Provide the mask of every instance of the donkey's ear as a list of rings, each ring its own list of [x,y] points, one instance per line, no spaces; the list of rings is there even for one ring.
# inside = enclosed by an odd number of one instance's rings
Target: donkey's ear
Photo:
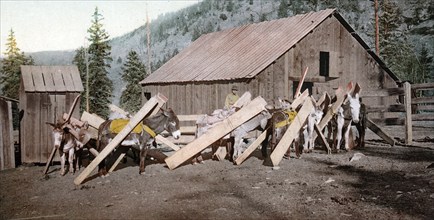
[[[53,127],[54,129],[55,125],[54,123],[53,123],[47,122],[45,123]]]
[[[169,116],[170,112],[169,110],[164,110],[166,109],[161,108],[161,112],[162,110],[163,115],[168,116]]]

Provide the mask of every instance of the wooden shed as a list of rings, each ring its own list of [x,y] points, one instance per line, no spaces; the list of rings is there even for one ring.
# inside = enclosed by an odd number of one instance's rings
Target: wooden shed
[[[203,35],[186,48],[141,82],[144,101],[159,92],[168,96],[167,106],[175,109],[178,114],[196,114],[209,113],[213,110],[224,106],[224,100],[233,85],[237,85],[241,94],[245,91],[250,91],[254,97],[260,95],[270,102],[279,96],[291,99],[303,72],[308,67],[308,72],[304,85],[313,96],[326,92],[334,94],[333,90],[340,86],[344,87],[349,81],[358,82],[364,90],[395,87],[398,79],[385,65],[335,9],[327,9],[318,12],[314,12],[281,19],[252,24],[208,34]],[[382,102],[369,104],[386,104],[384,100],[372,100]]]
[[[83,86],[77,66],[21,66],[21,78],[19,99],[22,118],[20,122],[20,131],[21,159],[23,163],[46,163],[53,147],[52,132],[52,128],[45,122],[55,122],[64,113],[68,111],[74,100],[83,90]],[[73,117],[79,118],[79,102],[73,113]],[[58,160],[57,154],[54,160]]]

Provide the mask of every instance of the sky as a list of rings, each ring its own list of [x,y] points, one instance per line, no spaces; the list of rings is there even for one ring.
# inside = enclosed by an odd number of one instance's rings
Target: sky
[[[152,0],[146,1],[142,0],[128,1],[101,0],[93,1],[80,0],[74,1],[48,1],[44,0],[36,1],[6,0],[0,0],[1,42],[0,47],[2,57],[6,49],[7,38],[11,29],[13,29],[18,47],[21,51],[30,52],[60,50],[74,50],[82,46],[88,45],[86,38],[89,36],[87,30],[91,25],[92,16],[96,6],[104,18],[102,22],[103,27],[111,38],[117,37],[132,31],[137,28],[146,23],[146,10],[148,9],[149,18],[152,20],[157,18],[161,14],[175,11],[190,6],[199,2],[198,0]]]

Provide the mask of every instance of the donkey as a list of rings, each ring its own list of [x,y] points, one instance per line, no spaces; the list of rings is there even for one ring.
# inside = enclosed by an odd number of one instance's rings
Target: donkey
[[[126,138],[120,145],[122,146],[133,147],[140,150],[140,161],[139,174],[145,173],[145,158],[150,145],[154,143],[156,135],[160,134],[165,130],[169,132],[175,139],[179,139],[181,135],[180,129],[179,120],[177,116],[172,109],[166,109],[168,110],[161,109],[161,111],[155,115],[144,119],[142,124],[136,127],[134,131],[138,128],[139,132],[133,132],[129,134]],[[116,132],[112,131],[111,126],[115,120],[107,120],[101,124],[98,130],[98,151],[102,151],[107,145],[117,134]],[[107,166],[105,158],[99,165],[99,171],[100,175],[105,176],[107,173]]]
[[[349,93],[347,93],[347,97],[341,107],[339,107],[331,123],[331,129],[333,132],[333,150],[337,152],[340,148],[342,138],[344,138],[344,142],[345,150],[350,150],[349,141],[349,134],[351,131],[351,124],[359,124],[360,118],[360,114],[361,104],[358,92],[353,96]],[[364,132],[362,126],[358,125],[357,128],[359,131],[359,144],[361,144],[364,139]]]
[[[307,124],[303,128],[303,133],[302,131],[304,140],[303,147],[303,153],[307,153],[311,152],[314,148],[314,140],[313,136],[314,132],[314,128],[315,124],[317,125],[321,120],[324,114],[323,110],[324,106],[322,105],[317,105],[315,104],[314,108],[312,108],[307,120]],[[316,103],[314,99],[314,103]]]
[[[258,129],[259,130],[265,131],[268,123],[268,120],[272,117],[268,110],[264,110],[259,113],[259,114],[252,118],[248,121],[241,125],[231,132],[230,136],[234,138],[234,144],[233,149],[234,151],[232,157],[233,161],[235,162],[238,157],[243,153],[243,144],[245,136],[250,132]]]
[[[45,123],[53,127],[52,136],[53,134],[54,145],[59,151],[61,159],[61,170],[60,175],[65,175],[65,167],[66,155],[68,155],[69,169],[69,173],[74,173],[77,166],[78,161],[76,157],[76,152],[82,149],[85,144],[90,140],[90,133],[87,132],[87,129],[81,128],[83,129],[78,129],[74,132],[78,132],[79,140],[70,132],[73,132],[70,127],[65,126],[66,122],[58,121],[56,124],[47,122]]]

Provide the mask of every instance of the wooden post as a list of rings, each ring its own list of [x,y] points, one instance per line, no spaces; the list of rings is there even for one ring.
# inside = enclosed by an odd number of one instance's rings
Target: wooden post
[[[406,82],[404,84],[404,92],[405,96],[404,101],[406,114],[405,123],[406,129],[406,133],[405,144],[408,145],[412,145],[413,141],[412,128],[412,118],[411,99],[411,87],[410,83]]]
[[[111,153],[113,149],[121,143],[129,134],[147,115],[150,112],[160,103],[164,103],[168,100],[160,93],[153,97],[147,102],[145,104],[134,117],[132,117],[128,124],[122,129],[120,133],[115,136],[114,138],[99,154],[83,171],[76,179],[75,177],[74,183],[77,185],[81,184],[90,174],[107,155]]]
[[[264,131],[241,155],[236,159],[235,163],[238,165],[239,165],[248,158],[249,155],[265,140],[267,131]]]
[[[306,99],[293,121],[289,126],[287,130],[274,150],[271,154],[270,156],[273,166],[278,166],[284,155],[284,154],[290,146],[293,141],[299,133],[300,129],[302,128],[306,121],[313,107],[313,104],[311,99]]]
[[[191,158],[213,143],[256,115],[265,109],[266,101],[261,97],[257,97],[245,106],[221,122],[217,124],[212,128],[192,142],[179,150],[165,160],[167,165],[170,169],[174,169],[180,165],[184,162]]]

